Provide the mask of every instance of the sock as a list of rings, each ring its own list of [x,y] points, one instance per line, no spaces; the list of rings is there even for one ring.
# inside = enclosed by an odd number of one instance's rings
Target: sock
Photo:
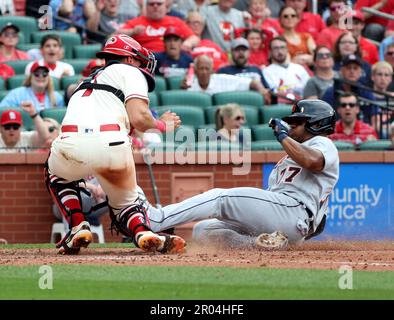
[[[81,205],[76,191],[68,188],[63,190],[58,194],[63,205],[73,212],[69,218],[67,216],[66,219],[71,223],[71,227],[78,226],[81,222],[85,221],[85,217],[82,211]]]
[[[135,228],[137,225],[142,224],[146,224],[146,222],[142,213],[136,213],[132,215],[132,216],[129,220],[127,225],[130,231],[131,230],[133,233],[135,238],[139,232],[150,231],[148,228],[143,225],[138,226],[135,230]]]

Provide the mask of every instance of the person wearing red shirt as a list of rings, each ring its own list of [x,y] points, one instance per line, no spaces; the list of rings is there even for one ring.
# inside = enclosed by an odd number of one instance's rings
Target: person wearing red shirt
[[[344,93],[339,99],[339,104],[337,108],[338,115],[340,116],[340,120],[336,122],[335,130],[333,134],[329,136],[330,139],[351,142],[358,146],[362,142],[372,140],[377,140],[378,136],[375,130],[369,125],[357,119],[360,109],[356,96],[352,93]]]
[[[365,61],[372,65],[378,61],[379,61],[379,55],[377,47],[371,42],[369,40],[362,36],[362,31],[365,25],[365,21],[364,14],[360,11],[352,10],[350,14],[352,18],[352,22],[350,31],[351,31],[354,37],[358,40],[362,57]]]
[[[319,34],[316,41],[316,45],[322,45],[327,47],[332,50],[337,39],[343,32],[347,31],[347,29],[343,28],[339,25],[344,13],[347,4],[347,0],[329,0],[329,8],[332,20],[332,24],[328,27],[322,30]]]
[[[307,0],[285,0],[285,6],[291,7],[296,10],[299,17],[299,21],[296,27],[295,31],[302,33],[307,33],[311,34],[315,41],[316,41],[319,34],[322,30],[326,28],[326,25],[320,15],[305,11],[307,4]]]
[[[182,50],[186,52],[190,52],[194,46],[198,44],[200,40],[186,24],[184,21],[176,17],[166,15],[167,9],[165,0],[147,0],[146,5],[146,14],[130,20],[125,23],[117,32],[126,34],[132,37],[146,48],[154,52],[160,52],[165,50],[164,46],[163,37],[167,27],[174,26],[181,32],[184,39],[185,39],[182,44]]]
[[[282,30],[279,23],[278,19],[268,18],[269,10],[266,4],[266,0],[251,0],[249,6],[248,11],[251,15],[251,19],[245,23],[246,27],[268,31],[273,34],[272,39],[280,34],[281,34]]]
[[[359,10],[364,7],[369,7],[369,8],[377,10],[381,12],[391,14],[393,10],[394,6],[394,0],[357,0],[355,4],[354,9]],[[389,20],[366,12],[367,13],[364,13],[366,19],[366,23],[368,24],[375,23],[380,25],[387,26],[389,22]]]
[[[201,39],[198,45],[193,48],[191,52],[193,59],[200,55],[206,55],[212,58],[214,65],[214,72],[221,67],[228,64],[228,55],[214,42],[208,39]],[[197,11],[191,11],[188,15],[186,21],[187,24],[197,37],[201,38],[205,25],[205,21],[202,15]]]
[[[248,64],[252,65],[256,65],[263,68],[269,64],[269,59],[268,61],[269,53],[269,41],[265,41],[265,36],[262,31],[255,29],[245,30],[245,37],[248,41],[250,48],[250,55],[248,60]]]
[[[15,72],[13,68],[12,67],[2,63],[0,63],[0,77],[6,80],[10,77],[14,76],[15,74]]]
[[[20,31],[19,27],[9,22],[1,29],[0,34],[0,44],[1,42],[0,51],[0,62],[4,62],[16,60],[27,60],[31,59],[29,55],[26,52],[15,49],[19,41],[19,31]]]

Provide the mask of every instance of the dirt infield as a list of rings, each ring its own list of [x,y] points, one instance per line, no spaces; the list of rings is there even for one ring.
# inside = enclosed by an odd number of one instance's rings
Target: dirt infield
[[[138,265],[199,266],[221,266],[242,267],[287,268],[337,269],[342,265],[350,265],[356,270],[381,270],[394,271],[394,241],[376,242],[343,242],[333,241],[319,242],[308,242],[300,246],[291,247],[284,251],[273,252],[230,250],[216,250],[212,248],[202,248],[192,244],[188,248],[187,252],[181,255],[148,254],[133,248],[89,248],[82,250],[80,254],[75,256],[58,256],[55,249],[11,249],[0,246],[0,265],[31,265],[54,264],[96,264],[119,265]]]

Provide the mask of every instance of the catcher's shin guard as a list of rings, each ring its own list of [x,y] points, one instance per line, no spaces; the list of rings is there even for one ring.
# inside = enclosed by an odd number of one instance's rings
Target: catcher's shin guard
[[[82,211],[82,199],[81,201],[79,182],[81,181],[68,181],[55,175],[50,173],[46,163],[45,170],[45,181],[47,189],[53,200],[59,209],[62,215],[68,220],[70,225],[70,229],[85,220]],[[77,214],[77,219],[72,219],[73,214]]]

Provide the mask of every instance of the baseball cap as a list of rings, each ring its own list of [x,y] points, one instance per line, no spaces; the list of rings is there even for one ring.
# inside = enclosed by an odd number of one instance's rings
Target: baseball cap
[[[2,28],[0,32],[1,35],[7,28],[13,28],[18,34],[20,30],[18,26],[17,26],[11,22],[7,22]]]
[[[231,45],[231,49],[235,49],[242,46],[248,49],[249,49],[249,43],[245,38],[239,37],[232,41]]]
[[[49,68],[46,63],[37,61],[35,61],[32,65],[30,69],[31,74],[32,73],[36,71],[37,69],[42,68],[46,69],[47,71],[48,72],[49,72]]]
[[[183,41],[184,37],[181,31],[175,26],[169,26],[166,30],[163,37],[165,38],[171,36],[175,36],[182,39]]]
[[[17,124],[22,125],[22,116],[20,112],[15,110],[6,110],[2,112],[0,123],[1,125],[12,124]]]
[[[359,20],[363,22],[365,22],[365,18],[363,13],[361,11],[357,10],[351,10],[350,14],[350,18],[351,17],[355,19]]]
[[[83,77],[87,77],[98,68],[100,68],[104,66],[105,64],[104,60],[100,59],[94,59],[90,61],[89,62],[84,68],[81,73]]]
[[[341,66],[346,66],[353,63],[357,64],[361,67],[362,66],[362,62],[360,58],[357,55],[351,54],[343,58],[341,62]]]

